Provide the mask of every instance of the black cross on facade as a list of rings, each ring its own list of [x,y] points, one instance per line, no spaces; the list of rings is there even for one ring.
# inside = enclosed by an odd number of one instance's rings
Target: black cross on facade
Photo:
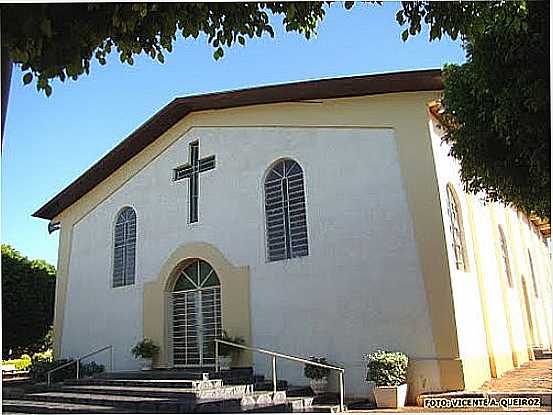
[[[187,178],[189,179],[189,193],[190,197],[189,204],[189,213],[190,223],[198,222],[198,210],[199,188],[199,173],[210,170],[215,168],[215,155],[199,159],[199,141],[194,142],[190,143],[190,152],[189,156],[190,162],[185,165],[178,167],[174,169],[174,181],[178,181]]]

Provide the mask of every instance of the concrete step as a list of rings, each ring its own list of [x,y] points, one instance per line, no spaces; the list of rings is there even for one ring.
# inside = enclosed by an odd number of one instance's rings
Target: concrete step
[[[129,371],[105,372],[94,375],[94,378],[101,379],[130,379],[128,380],[135,379],[144,380],[153,379],[176,380],[184,379],[187,380],[204,380],[204,374],[208,375],[208,379],[220,379],[220,374],[215,373],[211,370],[204,371],[206,372],[185,370],[144,370],[142,371]]]
[[[253,384],[225,384],[222,378],[205,380],[201,372],[186,378],[182,371],[168,374],[168,370],[144,377],[139,376],[130,372],[113,374],[77,380],[68,380],[63,384],[57,384],[49,388],[37,386],[23,394],[19,393],[4,394],[5,403],[4,412],[15,413],[159,413],[234,413],[245,412],[249,413],[264,412],[314,412],[311,408],[316,404],[317,411],[330,412],[335,394],[325,400],[320,396],[314,397],[309,388],[294,388],[295,397],[288,397],[285,389],[288,385],[285,380],[278,383],[279,390],[273,394],[271,380],[260,384],[268,390],[255,390]],[[241,372],[253,380],[253,373],[247,370]]]
[[[171,398],[175,399],[184,398],[188,396],[194,396],[197,394],[189,388],[175,388],[165,387],[161,388],[157,387],[125,386],[99,385],[71,385],[67,386],[60,386],[52,387],[50,390],[88,394],[109,394],[119,396],[146,396],[160,398]]]
[[[347,409],[353,411],[359,411],[372,410],[377,408],[375,402],[367,399],[362,400],[350,401],[349,401],[347,405]]]
[[[272,391],[273,389],[273,384],[272,380],[265,380],[261,381],[258,381],[254,383],[254,389],[257,390],[268,391]],[[287,390],[288,386],[288,382],[285,380],[278,380],[277,378],[277,390]]]
[[[177,410],[173,410],[169,407],[161,407],[155,408],[141,407],[139,410],[119,407],[99,406],[92,405],[37,401],[4,400],[2,407],[2,414],[55,414],[76,413],[80,414],[101,413],[107,413],[111,414],[122,413],[227,413],[238,413],[242,412],[249,413],[285,413],[292,412],[289,404],[260,404],[250,408],[242,409],[236,400],[233,405],[226,401],[211,402],[185,411]]]
[[[99,406],[79,404],[72,404],[48,402],[38,402],[7,399],[2,399],[2,413],[15,413],[19,414],[23,413],[36,414],[49,414],[72,413],[134,413],[135,411],[120,408],[105,406]]]
[[[62,384],[71,386],[82,385],[115,386],[138,387],[172,388],[204,389],[209,389],[222,386],[222,379],[203,380],[183,379],[176,380],[174,379],[110,379],[96,378],[92,377],[92,378],[66,380]]]
[[[313,413],[341,413],[339,405],[312,405],[312,406],[305,408],[300,409],[298,410],[294,410],[294,412]]]
[[[242,412],[247,413],[287,413],[291,412],[290,404],[285,403],[280,404],[266,404],[268,405],[260,404],[255,406],[255,407],[243,410]]]
[[[314,395],[314,398],[313,405],[335,405],[339,404],[340,400],[340,396],[338,393],[330,392],[325,392],[325,393]]]
[[[240,404],[240,400],[225,400],[219,401],[207,402],[199,405],[195,408],[194,413],[262,413],[266,412],[271,413],[287,413],[292,412],[290,405],[286,403],[276,404],[271,403],[269,404],[257,404],[253,406],[243,407]]]
[[[171,413],[175,410],[181,411],[190,409],[195,404],[195,397],[190,397],[183,399],[177,399],[157,398],[145,396],[129,396],[98,394],[88,394],[69,392],[43,392],[41,393],[32,393],[21,396],[17,400],[21,402],[44,402],[98,406],[104,406],[140,410],[145,409],[152,410],[171,409]]]
[[[287,396],[292,397],[311,396],[315,396],[315,395],[312,390],[309,386],[294,386],[288,385],[287,392]]]
[[[552,351],[548,349],[539,347],[541,348],[534,348],[533,351],[535,359],[540,360],[547,359],[551,359],[552,357]]]
[[[4,371],[2,373],[2,381],[14,380],[25,380],[30,378],[29,373],[29,371],[23,370],[21,371],[10,371],[12,372]]]
[[[95,378],[104,379],[138,379],[142,380],[151,379],[178,380],[182,379],[189,380],[203,380],[205,375],[209,379],[222,379],[227,383],[235,383],[228,381],[234,379],[248,379],[249,383],[253,383],[253,370],[251,367],[235,368],[215,372],[213,367],[205,368],[169,369],[160,369],[133,371],[106,372],[94,375]]]
[[[246,395],[241,399],[241,405],[243,409],[248,409],[249,407],[253,407],[261,405],[278,404],[282,404],[287,403],[286,392],[284,391],[277,391],[276,393],[263,391],[256,391]]]
[[[134,384],[131,386],[125,384],[117,385],[86,385],[77,385],[59,386],[54,389],[58,392],[62,392],[84,394],[99,394],[119,396],[128,396],[132,397],[147,396],[154,398],[171,399],[229,399],[236,397],[240,397],[253,392],[253,385],[224,385],[218,380],[214,387],[208,388],[201,387],[199,388],[181,387],[177,388],[164,385],[160,386],[142,386]]]
[[[311,407],[313,403],[313,397],[307,397],[298,396],[294,397],[287,397],[287,401],[291,406],[291,408],[295,411]]]
[[[247,395],[251,395],[253,392],[253,385],[226,385],[221,387],[210,389],[200,390],[196,392],[196,396],[198,400],[205,401],[213,400],[236,399],[240,399]]]
[[[207,404],[212,407],[225,407],[225,411],[231,407],[235,412],[241,412],[240,402],[245,396],[253,394],[253,385],[222,385],[221,380],[217,380],[217,387],[208,389],[178,388],[165,387],[165,383],[157,380],[158,387],[87,385],[75,385],[65,386],[57,385],[47,390],[38,390],[33,392],[4,394],[4,397],[13,401],[11,406],[4,409],[8,412],[42,413],[56,413],[59,408],[64,405],[72,411],[79,410],[88,412],[87,408],[75,408],[74,405],[115,408],[125,412],[156,413],[174,413],[193,412]],[[234,401],[236,402],[225,405],[225,401]],[[274,404],[271,400],[262,403]],[[103,380],[111,383],[116,380]],[[259,405],[254,405],[254,409],[258,409]]]

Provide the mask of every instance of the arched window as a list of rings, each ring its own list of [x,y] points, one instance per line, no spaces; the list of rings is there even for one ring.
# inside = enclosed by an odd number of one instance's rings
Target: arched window
[[[278,162],[272,166],[266,176],[264,185],[265,193],[265,207],[268,261],[275,261],[308,255],[308,243],[304,185],[302,168],[295,160],[286,159]]]
[[[511,288],[514,286],[511,271],[507,244],[505,236],[501,225],[498,225],[498,229],[499,233],[501,250],[504,264],[505,272],[507,277],[508,283]]]
[[[529,259],[530,271],[532,277],[532,281],[534,290],[535,297],[537,298],[539,297],[538,290],[537,282],[533,264],[532,258],[529,248],[528,251],[528,255]]]
[[[136,240],[136,214],[133,208],[126,207],[120,211],[116,221],[114,235],[114,250],[113,273],[113,287],[118,287],[135,284],[135,262]]]
[[[455,257],[456,266],[458,270],[467,271],[468,269],[466,251],[461,212],[457,195],[451,184],[447,184],[447,211],[449,219],[449,224],[452,241],[452,246]]]

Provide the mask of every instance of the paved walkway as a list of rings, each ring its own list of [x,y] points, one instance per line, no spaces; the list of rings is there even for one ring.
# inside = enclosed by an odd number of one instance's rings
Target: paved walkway
[[[518,368],[506,372],[499,378],[493,379],[483,384],[477,392],[490,393],[547,393],[551,394],[552,390],[552,359],[539,360],[531,361]],[[426,408],[419,406],[407,406],[403,408],[394,409],[354,410],[349,412],[363,412],[367,413],[376,412],[404,413],[449,412],[551,412],[551,406],[544,406],[537,408],[520,407],[500,408],[474,408],[440,409]],[[452,392],[452,396],[462,397],[463,392]]]
[[[552,359],[544,359],[531,361],[526,363],[520,367],[506,372],[500,377],[487,382],[479,389],[482,391],[507,392],[525,391],[532,392],[552,392]]]

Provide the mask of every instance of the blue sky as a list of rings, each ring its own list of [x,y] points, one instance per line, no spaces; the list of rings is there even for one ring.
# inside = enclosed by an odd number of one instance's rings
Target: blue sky
[[[56,265],[59,231],[48,236],[46,220],[32,218],[31,214],[66,186],[152,115],[175,97],[238,88],[316,78],[441,67],[446,63],[461,63],[466,59],[460,43],[446,39],[429,43],[427,32],[402,43],[400,36],[402,29],[395,21],[395,13],[400,6],[392,1],[381,6],[357,5],[347,12],[341,4],[334,4],[328,11],[315,39],[307,40],[298,34],[284,32],[278,18],[273,19],[276,37],[248,41],[245,47],[236,46],[226,51],[223,59],[215,62],[205,37],[187,40],[179,39],[163,65],[144,56],[135,58],[133,67],[121,63],[113,52],[105,67],[92,63],[91,75],[64,83],[55,82],[53,95],[47,98],[32,86],[23,86],[21,69],[15,68],[13,73],[2,155],[1,221],[2,243],[9,243],[29,258],[40,258]]]

